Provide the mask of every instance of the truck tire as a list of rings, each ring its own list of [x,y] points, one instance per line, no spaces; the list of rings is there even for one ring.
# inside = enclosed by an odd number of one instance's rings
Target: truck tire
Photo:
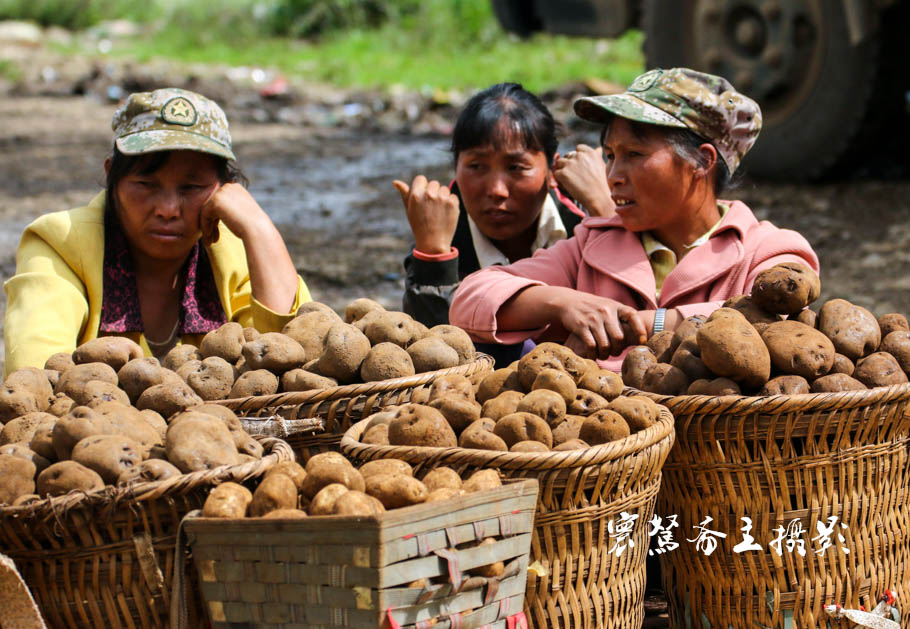
[[[540,30],[541,26],[540,22],[533,13],[533,3],[520,0],[492,0],[492,6],[499,23],[505,31],[523,38],[528,37],[534,32]]]
[[[875,29],[857,45],[851,45],[843,0],[780,0],[762,3],[755,0],[725,0],[713,3],[713,11],[698,0],[645,0],[643,18],[646,60],[649,67],[685,66],[725,76],[740,90],[758,100],[763,112],[763,130],[744,163],[745,170],[756,176],[775,179],[817,179],[838,165],[859,135],[868,110],[878,68],[881,41]],[[767,14],[769,4],[779,10],[774,20]]]

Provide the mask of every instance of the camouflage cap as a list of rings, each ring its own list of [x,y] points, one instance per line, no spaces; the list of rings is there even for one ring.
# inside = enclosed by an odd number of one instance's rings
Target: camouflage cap
[[[177,88],[164,88],[149,92],[132,93],[115,114],[112,123],[116,147],[127,156],[159,151],[174,150],[190,150],[203,152],[234,160],[227,120],[223,110],[213,101],[197,93]]]
[[[761,129],[762,120],[760,108],[756,102],[739,92],[724,78],[684,68],[674,68],[669,70],[655,69],[638,76],[624,93],[580,98],[574,102],[574,110],[579,117],[594,122],[605,123],[614,115],[638,122],[678,128],[687,128],[713,143],[732,174],[754,143]]]

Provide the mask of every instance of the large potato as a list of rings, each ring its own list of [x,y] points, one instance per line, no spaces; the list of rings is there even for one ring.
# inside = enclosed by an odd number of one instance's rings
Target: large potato
[[[333,514],[335,504],[339,498],[350,491],[344,484],[338,483],[330,483],[319,490],[314,496],[310,502],[308,509],[308,514],[312,516],[329,515]]]
[[[337,381],[305,370],[301,368],[286,371],[281,377],[281,390],[288,392],[331,388],[339,385]]]
[[[493,469],[483,469],[475,472],[463,483],[462,488],[466,493],[471,493],[493,489],[501,487],[502,483],[498,472]]]
[[[483,378],[480,383],[476,395],[477,401],[482,404],[506,391],[514,391],[523,392],[516,369],[508,368],[501,368],[495,370]]]
[[[842,299],[832,299],[824,304],[819,312],[818,319],[818,329],[831,339],[837,352],[844,355],[854,362],[876,351],[881,341],[881,331],[874,315],[866,309]]]
[[[508,447],[504,440],[495,434],[479,420],[468,427],[459,435],[458,444],[459,448],[501,451],[507,451]]]
[[[243,328],[239,323],[231,321],[205,335],[200,343],[199,352],[202,358],[217,356],[233,364],[242,356],[242,347],[245,342]],[[168,368],[177,369],[165,363]]]
[[[57,420],[51,433],[52,444],[58,460],[62,461],[70,458],[72,450],[77,443],[83,439],[90,436],[108,434],[116,434],[117,428],[114,421],[107,416],[88,407],[80,406],[74,408],[71,412]]]
[[[735,395],[741,395],[741,389],[737,383],[727,378],[714,378],[710,380],[706,379],[702,379],[692,382],[686,392],[689,395],[708,395],[712,396]]]
[[[799,312],[817,299],[820,293],[820,282],[817,274],[807,266],[796,262],[785,262],[764,270],[757,275],[752,288],[751,295],[756,304],[768,312],[784,315]]]
[[[187,344],[178,344],[167,353],[162,362],[162,366],[167,369],[172,371],[176,371],[186,362],[192,360],[202,360],[203,357],[198,348],[193,345]]]
[[[61,461],[53,464],[38,475],[36,486],[36,493],[40,496],[55,496],[62,495],[74,490],[84,492],[88,492],[103,489],[104,481],[97,473],[74,461]]]
[[[675,396],[683,394],[688,389],[690,382],[686,374],[680,369],[672,364],[664,363],[657,363],[648,368],[644,375],[641,385],[642,390],[663,395]]]
[[[362,331],[373,346],[383,343],[392,343],[402,348],[406,348],[422,336],[422,330],[416,326],[414,320],[404,312],[385,311],[373,315],[367,319],[363,319],[364,323]]]
[[[336,317],[340,319],[340,317],[333,308],[323,303],[316,301],[310,301],[301,305],[296,312],[296,316],[301,316],[309,313],[319,311],[335,315]]]
[[[127,437],[119,435],[94,435],[86,438],[78,442],[72,450],[72,460],[98,473],[106,484],[116,484],[121,475],[136,468],[144,460],[139,444]]]
[[[450,468],[442,466],[432,469],[423,477],[422,481],[428,490],[431,492],[441,488],[450,488],[458,490],[462,488],[462,481],[457,472]]]
[[[306,477],[306,471],[300,464],[295,461],[283,461],[269,469],[266,475],[275,474],[283,474],[292,480],[299,491],[302,490],[304,481]]]
[[[894,357],[898,362],[902,370],[906,372],[910,371],[910,331],[904,330],[896,330],[891,332],[883,338],[878,351],[886,352]]]
[[[184,473],[215,468],[224,465],[237,465],[240,461],[231,433],[221,419],[208,414],[188,412],[183,414],[179,421],[174,421],[169,425],[166,436],[165,445],[168,460]]]
[[[202,513],[203,517],[234,518],[243,518],[252,499],[252,493],[245,487],[235,482],[226,482],[213,489],[205,501]]]
[[[768,311],[764,309],[756,303],[755,297],[748,295],[740,295],[728,299],[723,303],[723,307],[733,309],[739,311],[746,319],[750,324],[770,324],[781,320],[780,315]]]
[[[700,348],[702,361],[716,375],[726,377],[750,387],[761,387],[769,379],[771,362],[768,350],[760,335],[740,312],[726,308],[721,308],[712,313],[708,320],[697,332],[697,341]]]
[[[674,353],[670,363],[673,366],[681,370],[686,376],[689,382],[700,379],[712,379],[714,375],[707,367],[701,359],[700,356],[701,351],[697,343],[695,333],[681,342]]]
[[[833,365],[835,354],[834,346],[830,339],[821,332],[795,320],[785,320],[770,324],[761,335],[767,347],[773,364],[781,373],[801,376],[807,380],[812,380],[828,373]]]
[[[117,372],[107,364],[99,362],[94,362],[76,365],[62,374],[53,393],[63,393],[74,400],[82,394],[86,384],[90,381],[103,381],[114,385],[118,384]]]
[[[430,389],[429,402],[439,397],[455,395],[471,402],[475,401],[475,397],[472,383],[468,378],[460,374],[446,374],[436,378],[433,382]]]
[[[810,392],[815,393],[819,393],[838,392],[854,390],[866,390],[867,388],[864,384],[849,375],[841,373],[827,375],[817,379],[810,384]]]
[[[622,378],[614,372],[606,369],[603,369],[599,368],[588,370],[578,381],[578,387],[596,393],[608,401],[614,399],[622,393],[624,384]],[[574,399],[567,402],[571,404]]]
[[[647,342],[647,346],[656,357],[657,361],[663,363],[669,363],[677,347],[677,339],[674,332],[669,330],[663,330],[651,336]]]
[[[363,318],[368,313],[373,311],[380,312],[385,312],[386,310],[381,304],[374,300],[366,298],[357,298],[346,306],[344,319],[345,323],[351,324]]]
[[[531,391],[535,380],[542,370],[547,369],[565,370],[560,354],[556,352],[553,348],[544,344],[537,346],[519,360],[518,367],[518,375],[521,386],[524,391]]]
[[[186,375],[186,382],[200,398],[206,401],[226,399],[234,383],[234,366],[219,356],[211,356],[202,360],[196,370],[192,371]]]
[[[265,477],[253,493],[253,497],[248,507],[249,514],[253,517],[258,517],[279,509],[293,509],[297,507],[298,498],[296,486],[292,479],[282,474],[273,474]]]
[[[272,395],[278,391],[279,385],[279,381],[278,376],[266,369],[255,369],[241,374],[236,380],[228,393],[228,397],[232,399],[254,396]]]
[[[413,361],[415,372],[422,373],[455,367],[459,364],[458,352],[438,336],[427,336],[415,342],[408,347],[407,351]]]
[[[66,371],[75,364],[72,358],[72,353],[60,352],[54,354],[50,357],[49,357],[45,363],[44,368],[54,370],[60,372],[61,374]]]
[[[459,433],[476,420],[480,418],[481,412],[481,405],[472,400],[468,400],[454,394],[450,394],[436,398],[429,402],[429,406],[441,412],[451,426],[455,433]]]
[[[136,407],[140,410],[150,409],[157,412],[166,419],[177,413],[193,406],[202,404],[203,400],[187,385],[177,385],[172,383],[155,385],[145,390],[140,396],[136,403]]]
[[[255,340],[244,343],[242,347],[242,354],[248,369],[266,369],[277,374],[299,367],[306,361],[306,353],[303,347],[298,342],[283,334],[275,332],[269,332],[261,335]]]
[[[313,456],[307,461],[305,469],[306,473],[301,491],[302,495],[311,500],[322,488],[334,483],[339,483],[351,490],[364,491],[364,478],[345,457],[336,452],[325,452]]]
[[[659,420],[660,410],[657,404],[648,398],[641,396],[628,397],[620,396],[611,401],[607,409],[617,413],[624,418],[632,433],[643,430],[653,425]]]
[[[157,359],[153,357],[145,357],[132,360],[123,366],[117,373],[119,385],[127,394],[131,403],[135,404],[142,392],[153,385],[161,384],[164,380],[164,373]]]
[[[579,386],[593,390],[597,386],[605,384],[609,385],[605,379],[598,380],[596,375],[590,371],[585,373],[581,378],[578,383],[564,370],[548,368],[539,372],[532,385],[532,391],[543,389],[555,392],[561,396],[566,404],[570,404],[574,401]],[[619,388],[621,392],[622,385],[621,381],[617,375],[603,369],[603,371],[610,374],[620,381]],[[586,387],[584,383],[587,376],[589,379]]]
[[[389,425],[389,441],[391,445],[405,445],[435,447],[454,447],[458,444],[454,431],[442,413],[432,407],[410,403],[399,407]]]
[[[630,427],[624,418],[617,412],[608,409],[604,409],[596,412],[584,420],[579,433],[579,438],[592,446],[606,443],[624,438],[630,435]]]
[[[575,400],[567,407],[567,413],[577,415],[586,416],[593,412],[602,408],[606,408],[609,402],[606,398],[592,391],[585,389],[578,389]]]
[[[148,459],[141,462],[136,466],[123,472],[117,479],[117,485],[123,485],[138,482],[151,482],[167,480],[181,475],[181,471],[169,462],[161,459]]]
[[[310,311],[293,319],[284,326],[282,333],[297,341],[304,349],[307,362],[317,359],[323,352],[325,344],[325,338],[328,331],[333,325],[342,322],[336,313],[323,311]]]
[[[35,411],[23,415],[7,422],[0,430],[0,445],[15,443],[28,443],[33,437],[40,425],[44,423],[56,423],[56,417],[47,413]]]
[[[894,331],[910,331],[910,324],[905,316],[899,313],[889,313],[878,318],[878,322],[883,340],[889,334]]]
[[[783,375],[771,379],[765,385],[757,394],[761,396],[804,394],[810,392],[809,384],[804,377],[797,375]]]
[[[649,346],[641,345],[632,348],[627,352],[623,360],[621,371],[622,380],[626,386],[634,388],[641,389],[644,375],[650,366],[657,363],[657,358]]]
[[[34,393],[38,406],[38,410],[43,411],[49,406],[54,395],[53,386],[48,376],[53,376],[59,381],[59,372],[39,369],[32,367],[23,367],[9,374],[4,381],[4,384],[14,386],[23,386]]]
[[[4,504],[11,505],[19,496],[35,493],[35,478],[36,468],[33,462],[26,459],[8,454],[0,454],[0,505]]]
[[[128,406],[130,402],[128,395],[116,385],[107,382],[97,381],[88,381],[82,391],[73,397],[74,401],[77,405],[92,406],[102,403],[114,401]]]
[[[429,493],[426,486],[419,480],[410,476],[402,474],[387,474],[369,477],[366,481],[365,493],[378,499],[387,510],[418,504],[425,501]]]
[[[502,418],[496,422],[493,433],[500,438],[510,447],[521,441],[534,440],[543,443],[548,449],[552,447],[552,430],[546,421],[536,415],[525,412],[516,412]]]
[[[907,376],[896,359],[889,353],[880,351],[869,355],[861,359],[857,362],[853,377],[869,388],[899,384],[908,382]]]
[[[407,462],[396,459],[378,459],[363,464],[359,469],[360,473],[365,479],[375,475],[384,474],[403,474],[413,476],[413,469]]]
[[[21,443],[13,443],[0,446],[0,455],[10,455],[22,458],[34,464],[37,473],[39,473],[51,465],[51,461],[36,452],[27,446]],[[0,484],[4,478],[0,475]]]
[[[516,412],[531,413],[543,419],[550,427],[554,427],[563,421],[566,414],[566,403],[561,394],[549,389],[536,389],[527,394],[519,401]]]
[[[411,357],[403,347],[391,342],[380,342],[371,348],[360,367],[360,375],[363,382],[371,382],[411,376],[415,375],[415,368]]]
[[[427,336],[436,336],[441,338],[458,353],[459,359],[459,364],[467,364],[474,361],[475,357],[475,348],[473,342],[468,334],[462,329],[456,326],[445,324],[440,324],[428,329]]]
[[[352,383],[358,378],[361,365],[371,349],[370,343],[366,336],[355,327],[349,324],[339,322],[332,325],[326,334],[324,351],[315,364],[314,369],[318,374],[335,379],[340,383]]]
[[[362,492],[352,490],[345,493],[336,500],[333,506],[332,514],[340,516],[377,516],[384,512],[385,508],[379,500]]]
[[[504,416],[518,411],[518,405],[525,394],[518,391],[511,390],[503,392],[499,395],[486,401],[483,405],[481,413],[482,416],[497,421]]]
[[[73,353],[73,360],[76,365],[97,362],[107,364],[116,372],[131,360],[143,357],[143,352],[140,346],[133,341],[125,337],[113,336],[105,336],[90,340],[75,349]]]

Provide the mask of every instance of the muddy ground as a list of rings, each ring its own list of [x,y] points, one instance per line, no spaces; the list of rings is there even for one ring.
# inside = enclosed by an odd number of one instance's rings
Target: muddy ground
[[[402,287],[402,259],[409,246],[409,231],[392,178],[409,178],[420,172],[448,181],[452,173],[445,132],[451,118],[451,108],[429,111],[424,102],[403,100],[381,106],[391,120],[380,124],[361,113],[371,108],[368,95],[324,95],[320,102],[298,98],[289,107],[263,101],[256,91],[228,90],[219,82],[208,82],[209,91],[224,92],[239,162],[251,180],[251,190],[281,229],[298,268],[316,298],[340,309],[355,297],[369,296],[391,307],[399,306]],[[879,314],[895,311],[910,313],[910,175],[880,179],[868,178],[799,185],[745,180],[731,196],[745,201],[759,217],[801,232],[818,252],[822,268],[822,299],[845,297]],[[103,160],[110,146],[110,120],[117,104],[91,85],[98,82],[97,70],[83,82],[42,88],[27,82],[0,92],[0,273],[6,278],[15,271],[15,249],[23,227],[42,213],[66,209],[86,203],[100,187]],[[571,87],[548,96],[557,116],[572,122],[567,111]],[[572,123],[564,144],[567,149],[579,140],[596,141],[591,130]],[[334,110],[358,119],[341,124],[331,120]],[[147,82],[164,85],[168,79],[158,74]],[[187,84],[184,76],[171,83]],[[59,62],[64,69],[75,62]]]

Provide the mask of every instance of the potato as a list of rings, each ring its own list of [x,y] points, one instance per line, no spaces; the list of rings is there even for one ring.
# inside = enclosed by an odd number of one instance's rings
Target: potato
[[[503,486],[498,471],[491,469],[483,469],[475,472],[463,483],[462,488],[466,493],[470,493],[498,488]]]
[[[381,342],[372,346],[360,367],[360,376],[363,382],[371,382],[411,376],[415,375],[415,369],[410,355],[402,347],[391,342]]]
[[[381,424],[367,428],[362,434],[361,439],[362,443],[374,445],[389,445],[389,424]]]
[[[496,422],[493,433],[498,436],[510,447],[519,441],[534,440],[539,441],[545,445],[548,449],[552,447],[552,431],[547,422],[538,416],[527,412],[517,412],[506,416]]]
[[[829,374],[842,373],[853,376],[852,375],[855,369],[855,365],[850,359],[843,355],[835,352],[835,357]]]
[[[12,386],[22,385],[34,393],[38,406],[38,410],[42,411],[46,410],[54,396],[53,385],[48,377],[55,377],[59,382],[59,372],[39,369],[32,367],[23,367],[9,374],[5,379],[4,384]]]
[[[75,405],[74,401],[63,393],[55,394],[50,406],[46,409],[48,413],[58,417],[62,416],[70,412]]]
[[[336,500],[334,504],[332,514],[340,516],[378,516],[386,510],[381,502],[362,492],[356,491],[347,491]]]
[[[538,441],[529,440],[527,441],[521,441],[514,444],[509,448],[510,452],[539,453],[540,452],[549,452],[550,448]]]
[[[453,394],[442,396],[430,401],[429,406],[441,412],[456,434],[460,433],[468,426],[481,417],[481,405],[471,400],[467,400],[460,396]]]
[[[60,352],[54,354],[48,358],[44,365],[44,369],[51,369],[60,372],[61,374],[66,371],[71,367],[75,365],[71,353]]]
[[[267,471],[266,476],[273,474],[283,474],[291,479],[296,485],[298,492],[302,490],[304,481],[306,477],[306,471],[300,464],[295,461],[283,461],[278,463]]]
[[[773,378],[767,382],[757,395],[761,396],[780,395],[788,395],[809,393],[809,383],[804,377],[797,375],[784,375]]]
[[[138,466],[143,459],[139,444],[127,437],[119,435],[94,435],[81,440],[74,446],[71,456],[72,460],[98,473],[106,484],[116,484],[121,474]]]
[[[145,390],[140,396],[136,403],[136,408],[140,410],[149,409],[155,411],[166,419],[179,412],[183,411],[188,408],[202,404],[203,400],[187,385],[179,386],[172,383],[155,385]]]
[[[764,270],[759,273],[754,281],[751,292],[752,298],[758,306],[767,311],[778,314],[787,314],[797,312],[805,308],[819,297],[820,291],[820,284],[818,276],[814,271],[805,265],[794,262],[785,262]]]
[[[56,452],[53,447],[52,435],[53,429],[56,424],[57,418],[52,416],[54,419],[47,419],[39,423],[34,433],[28,443],[28,447],[42,457],[50,461],[57,461]]]
[[[204,504],[202,512],[203,517],[232,518],[244,518],[253,497],[252,493],[244,486],[233,482],[226,482],[217,486],[211,491]]]
[[[28,443],[32,438],[40,425],[46,422],[55,423],[57,418],[47,413],[34,411],[23,415],[7,422],[0,430],[0,445],[19,442]]]
[[[503,561],[497,561],[490,564],[477,567],[469,571],[469,574],[487,578],[499,578],[505,573],[505,565]],[[484,547],[493,545],[497,542],[495,538],[486,538],[473,547]]]
[[[138,482],[150,482],[167,480],[181,475],[180,470],[175,466],[167,461],[159,459],[148,459],[141,462],[134,467],[126,470],[117,478],[117,485],[123,485]]]
[[[286,324],[281,332],[298,342],[304,349],[307,361],[317,359],[324,351],[326,334],[333,325],[342,322],[336,313],[323,311],[312,311],[296,317]]]
[[[474,402],[475,398],[473,386],[470,380],[462,374],[445,374],[436,378],[431,385],[429,399],[431,401],[439,397],[455,395],[469,401]]]
[[[365,298],[357,298],[346,306],[344,319],[345,323],[350,324],[363,318],[370,311],[385,312],[386,310],[381,304],[371,299]]]
[[[669,363],[676,348],[676,344],[675,332],[668,330],[664,330],[651,336],[648,340],[647,345],[655,356],[658,362],[665,363]]]
[[[317,492],[311,501],[307,512],[311,516],[329,515],[333,514],[336,501],[342,496],[350,491],[344,484],[336,483],[332,483],[325,486]]]
[[[76,365],[62,374],[53,393],[63,393],[74,400],[79,397],[87,382],[95,380],[117,385],[118,380],[116,371],[105,363],[95,362]]]
[[[421,331],[414,324],[414,320],[407,314],[400,312],[387,311],[375,314],[366,319],[362,319],[364,326],[360,329],[373,346],[385,343],[390,343],[405,349],[422,336]]]
[[[128,395],[116,385],[107,382],[97,381],[88,381],[80,393],[74,395],[73,400],[77,405],[88,406],[94,406],[101,403],[114,401],[127,406],[131,404]]]
[[[280,390],[287,392],[300,391],[305,391],[330,388],[338,386],[337,381],[299,368],[288,371],[282,374]]]
[[[324,351],[315,364],[314,369],[318,374],[336,379],[340,383],[350,383],[355,381],[359,375],[360,366],[370,351],[370,342],[364,334],[351,325],[339,322],[332,325],[326,334]]]
[[[52,444],[56,454],[56,459],[62,461],[70,458],[73,447],[84,438],[95,435],[108,434],[114,434],[116,430],[113,420],[94,410],[83,406],[76,406],[71,412],[57,420],[51,433]]]
[[[591,447],[588,443],[580,439],[572,439],[561,443],[553,448],[553,451],[568,451],[572,450],[585,449]]]
[[[647,346],[642,345],[631,348],[626,354],[623,360],[621,371],[622,380],[627,386],[640,389],[645,373],[650,366],[657,363],[656,357],[652,350]]]
[[[196,413],[201,413],[214,416],[220,418],[225,424],[230,431],[242,431],[243,427],[241,422],[232,410],[219,404],[212,404],[208,403],[193,407],[191,412]],[[171,420],[175,421],[181,416],[179,415]]]
[[[232,435],[221,419],[202,413],[187,412],[183,414],[179,420],[170,424],[166,433],[165,447],[168,460],[184,473],[215,468],[224,465],[235,465],[239,463],[238,454]]]
[[[624,418],[617,412],[607,409],[602,409],[587,417],[580,428],[579,438],[592,446],[606,443],[624,438],[630,435],[630,427]]]
[[[586,416],[599,409],[606,408],[609,403],[605,398],[594,392],[586,389],[579,389],[576,395],[575,401],[567,407],[567,413],[577,415]]]
[[[508,390],[493,398],[487,400],[483,405],[481,413],[482,416],[498,421],[503,416],[516,412],[524,394],[518,391]]]
[[[816,312],[807,308],[798,313],[795,317],[791,314],[790,318],[798,321],[812,328],[817,328],[818,316]]]
[[[735,395],[741,395],[741,390],[738,384],[732,380],[720,377],[722,378],[704,379],[700,379],[690,384],[686,392],[689,395],[707,395],[712,396]]]
[[[300,494],[311,500],[321,488],[333,483],[340,483],[353,490],[364,491],[364,479],[359,471],[355,469],[347,459],[337,452],[325,452],[313,456],[307,461],[305,469],[306,475]]]
[[[311,312],[323,312],[332,314],[340,319],[340,317],[332,307],[324,303],[316,301],[310,301],[301,305],[298,309],[296,313],[298,317]]]
[[[781,373],[797,375],[809,380],[819,377],[828,373],[833,365],[835,352],[834,346],[830,339],[821,332],[798,321],[784,320],[770,325],[761,336],[768,349],[773,364]]]
[[[132,360],[123,366],[117,373],[119,385],[127,394],[131,403],[135,403],[143,391],[150,387],[163,382],[164,374],[158,360],[153,357],[144,357]]]
[[[402,474],[386,474],[369,477],[366,481],[365,493],[379,500],[386,510],[417,504],[424,502],[429,492],[424,484],[416,478]]]
[[[571,404],[576,397],[578,386],[573,378],[566,372],[560,369],[547,368],[540,371],[534,381],[531,388],[532,392],[536,390],[543,389],[549,390],[558,393],[563,399],[565,404]],[[581,380],[583,382],[588,373],[586,373]],[[595,381],[592,379],[589,381],[593,384]],[[622,385],[620,381],[620,390]]]
[[[263,446],[250,435],[244,431],[231,431],[232,438],[238,453],[247,455],[257,459],[261,459],[264,451]]]
[[[427,335],[441,338],[458,353],[459,359],[459,364],[467,364],[475,361],[475,348],[473,342],[468,334],[462,329],[456,326],[445,324],[441,324],[432,327],[427,331]]]
[[[879,351],[886,352],[893,356],[898,362],[902,370],[906,372],[910,370],[910,331],[904,330],[896,330],[884,337],[879,347]]]
[[[410,403],[399,407],[394,418],[389,425],[389,441],[391,445],[406,445],[436,447],[454,447],[458,444],[454,431],[442,413],[431,407]]]
[[[842,373],[836,373],[827,375],[817,379],[810,384],[810,393],[829,393],[854,390],[864,390],[868,388],[861,382],[852,377]]]
[[[10,443],[0,447],[0,455],[7,455],[14,456],[28,460],[34,465],[37,473],[39,473],[51,465],[51,461],[46,458],[27,446],[21,443]]]
[[[28,413],[39,412],[40,407],[37,399],[34,393],[26,387],[22,385],[3,385],[0,389],[0,423],[8,421]]]
[[[53,464],[38,475],[35,493],[41,496],[56,496],[65,494],[71,491],[89,492],[104,489],[104,481],[96,472],[74,461],[64,460]]]
[[[506,391],[514,391],[523,392],[518,376],[517,370],[509,368],[503,368],[495,370],[483,378],[480,383],[476,395],[477,401],[482,404]]]
[[[265,514],[262,517],[266,519],[303,519],[308,517],[306,513],[300,509],[276,509]]]
[[[198,348],[190,344],[178,344],[169,351],[161,362],[162,367],[172,371],[176,371],[182,365],[186,362],[192,360],[201,360],[203,357]]]
[[[681,343],[690,338],[695,338],[698,329],[708,318],[702,315],[694,315],[687,318],[680,322],[674,331],[674,343],[678,349]]]
[[[642,381],[642,390],[664,395],[674,396],[683,394],[688,388],[690,383],[689,379],[681,369],[670,364],[664,363],[658,363],[648,368]]]
[[[628,397],[624,396],[619,396],[608,404],[607,409],[617,413],[622,416],[633,433],[647,428],[658,422],[660,415],[660,410],[657,404],[648,398],[641,396]]]
[[[818,329],[831,339],[837,352],[855,362],[859,359],[876,351],[881,341],[881,331],[875,317],[866,309],[842,299],[832,299],[825,303],[819,311],[818,320]]]
[[[299,367],[306,362],[306,353],[301,344],[288,336],[277,332],[269,332],[261,335],[255,340],[244,343],[242,347],[242,354],[248,368],[253,370],[266,369],[277,374]]]
[[[544,344],[537,346],[519,360],[518,369],[518,375],[521,386],[524,391],[531,391],[535,380],[541,371],[548,369],[565,370],[559,353],[555,352],[553,348]]]
[[[457,351],[446,343],[440,336],[429,336],[413,343],[406,350],[411,357],[417,373],[422,373],[455,367],[459,364],[459,357]]]
[[[246,343],[243,331],[243,326],[236,322],[231,321],[224,324],[217,329],[207,333],[200,343],[199,352],[202,358],[217,356],[232,364],[236,362],[242,355],[242,347]],[[170,368],[175,368],[165,364]]]
[[[115,336],[104,336],[90,340],[75,349],[72,355],[75,365],[90,363],[103,363],[108,365],[116,372],[131,360],[143,357],[143,352],[140,346],[133,341],[125,337]]]
[[[458,446],[462,448],[499,451],[508,451],[508,446],[504,440],[480,424],[479,420],[464,430],[459,437],[458,442]]]
[[[447,488],[458,490],[462,488],[462,481],[457,472],[450,468],[442,466],[433,469],[426,474],[422,480],[428,491],[432,492],[438,489]]]
[[[714,374],[709,370],[700,357],[700,349],[694,335],[680,343],[673,355],[670,364],[679,369],[685,374],[689,382],[704,378],[709,379],[714,377]]]
[[[4,479],[0,485],[0,505],[4,504],[11,505],[19,496],[35,493],[35,480],[36,466],[28,459],[8,454],[0,454],[0,479]]]
[[[596,393],[608,401],[613,399],[621,394],[624,386],[622,379],[617,373],[606,369],[597,368],[586,372],[580,379],[578,383],[579,387]]]
[[[721,308],[712,313],[708,320],[697,332],[697,341],[701,351],[701,357],[706,366],[718,376],[727,377],[741,384],[752,387],[761,387],[770,377],[770,355],[766,346],[759,334],[738,311],[726,308]]]
[[[412,476],[413,472],[412,468],[407,462],[396,459],[378,459],[363,464],[359,469],[360,473],[365,479],[371,476],[382,474],[393,474],[391,473],[403,474]]]
[[[883,339],[889,334],[894,331],[910,331],[910,324],[905,316],[899,313],[890,313],[881,316],[877,319],[881,331],[881,335]]]
[[[266,369],[255,369],[241,374],[233,384],[228,394],[229,398],[232,399],[275,394],[278,390],[279,386],[279,381],[278,376]]]
[[[571,440],[578,438],[581,426],[584,421],[585,417],[578,415],[567,414],[562,422],[552,429],[553,441],[554,447]]]
[[[853,377],[869,388],[901,384],[908,382],[907,376],[894,356],[886,352],[881,351],[870,354],[857,362]]]
[[[723,302],[722,307],[736,310],[742,314],[750,324],[770,324],[781,320],[781,315],[768,311],[758,304],[753,296],[749,295],[741,295],[732,297]]]
[[[207,401],[226,399],[234,383],[234,366],[219,356],[211,356],[202,360],[197,368],[186,375],[186,382],[200,398]]]
[[[175,372],[184,384],[187,380],[190,374],[196,372],[201,367],[202,361],[200,360],[188,360],[181,365]]]
[[[466,492],[462,491],[464,490],[447,487],[441,487],[434,490],[430,491],[424,503],[439,502],[445,502],[462,495]]]
[[[248,506],[248,510],[251,517],[259,517],[278,509],[296,509],[298,500],[297,487],[292,479],[282,474],[272,474],[265,477],[253,493],[252,500]]]
[[[563,397],[555,391],[548,389],[538,389],[532,391],[526,395],[519,401],[516,412],[531,413],[543,419],[550,427],[554,427],[562,421],[566,413],[566,403]]]

